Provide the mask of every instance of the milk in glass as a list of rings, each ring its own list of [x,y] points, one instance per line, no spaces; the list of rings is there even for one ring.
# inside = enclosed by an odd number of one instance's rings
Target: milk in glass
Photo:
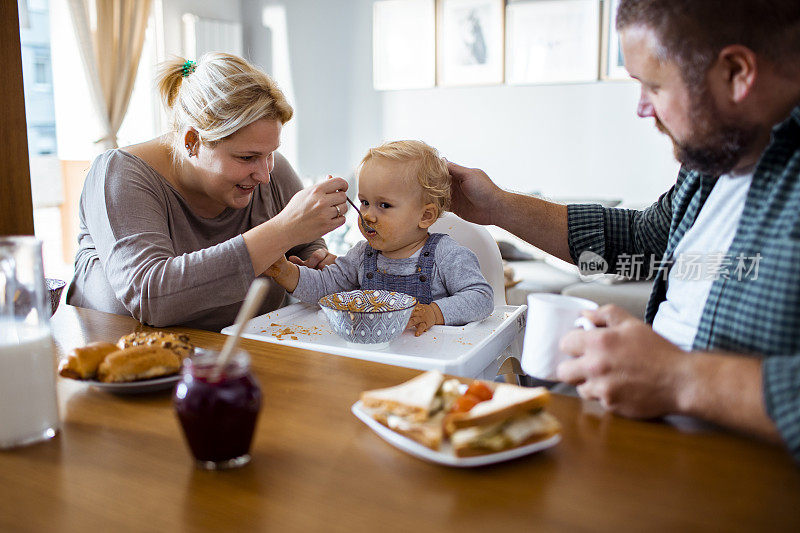
[[[27,444],[51,438],[56,434],[59,424],[56,395],[54,349],[49,321],[51,310],[43,272],[41,242],[32,237],[0,237],[0,449]]]
[[[52,437],[58,429],[59,420],[55,393],[54,350],[49,326],[32,326],[19,322],[0,321],[0,448],[24,444]]]

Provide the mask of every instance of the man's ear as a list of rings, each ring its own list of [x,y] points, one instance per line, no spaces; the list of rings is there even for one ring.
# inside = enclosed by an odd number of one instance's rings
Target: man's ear
[[[200,144],[200,139],[199,134],[194,128],[190,127],[187,130],[184,136],[184,146],[187,152],[187,155],[191,157],[192,156],[196,155]]]
[[[433,203],[428,203],[423,206],[423,211],[421,219],[418,226],[422,229],[426,229],[430,227],[439,217],[439,208]]]
[[[742,45],[729,45],[720,51],[716,65],[712,69],[718,83],[722,85],[729,101],[734,104],[738,104],[749,95],[755,84],[757,73],[757,56],[752,50]]]

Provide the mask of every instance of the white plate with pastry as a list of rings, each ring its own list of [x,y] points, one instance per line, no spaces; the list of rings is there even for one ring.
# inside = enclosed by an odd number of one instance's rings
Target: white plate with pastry
[[[423,460],[454,467],[477,467],[506,461],[541,451],[556,445],[560,440],[560,423],[544,409],[549,401],[549,392],[542,387],[528,388],[511,385],[473,381],[468,386],[455,379],[446,379],[439,371],[429,371],[396,386],[366,391],[361,394],[361,399],[352,406],[352,413],[386,441],[399,449]]]
[[[120,394],[139,394],[171,389],[180,378],[179,373],[183,359],[193,353],[194,349],[187,336],[155,331],[157,332],[136,332],[123,337],[115,344],[104,342],[95,342],[83,347],[74,348],[59,363],[59,375],[80,381],[102,390]]]
[[[94,380],[83,380],[84,383],[95,388],[116,394],[145,394],[174,388],[175,384],[180,380],[180,374],[166,376],[144,380],[129,382],[102,382]]]

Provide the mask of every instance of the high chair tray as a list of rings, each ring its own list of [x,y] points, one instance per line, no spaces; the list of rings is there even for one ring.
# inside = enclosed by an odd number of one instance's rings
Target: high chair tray
[[[296,303],[252,319],[241,335],[247,338],[286,345],[332,354],[423,370],[436,369],[455,376],[475,377],[495,359],[515,338],[524,329],[527,306],[497,306],[488,318],[462,326],[434,326],[419,337],[415,337],[413,331],[406,331],[386,347],[379,349],[365,345],[349,343],[340,337],[332,330],[319,306],[315,304]],[[230,335],[235,329],[229,325],[220,332]]]

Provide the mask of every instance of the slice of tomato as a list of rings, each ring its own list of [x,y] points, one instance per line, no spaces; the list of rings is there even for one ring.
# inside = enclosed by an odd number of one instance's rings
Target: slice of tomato
[[[477,404],[481,401],[477,396],[467,393],[457,398],[450,412],[467,412],[473,408]]]
[[[465,394],[470,394],[480,399],[480,401],[485,401],[490,400],[493,396],[493,391],[484,383],[480,381],[473,381],[469,386]]]

